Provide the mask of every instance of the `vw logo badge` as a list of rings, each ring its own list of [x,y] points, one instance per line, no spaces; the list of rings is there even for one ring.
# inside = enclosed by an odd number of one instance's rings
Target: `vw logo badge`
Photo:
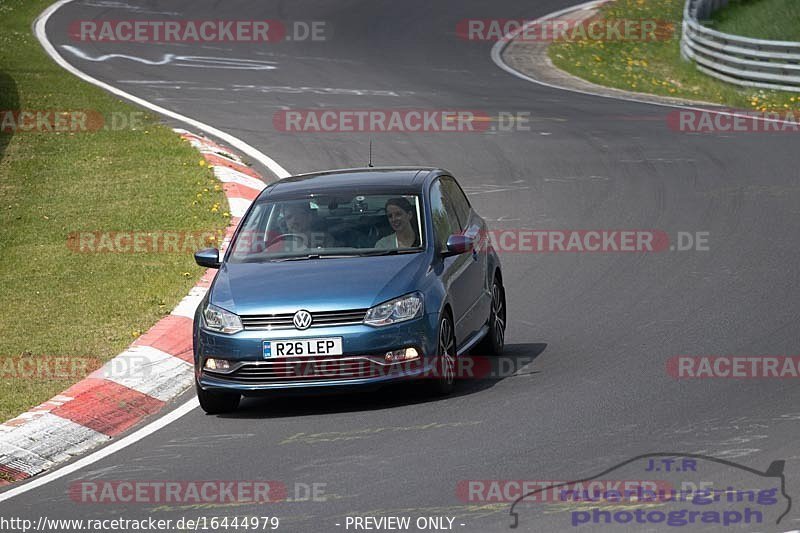
[[[299,310],[294,314],[293,319],[293,323],[295,327],[299,330],[303,330],[307,329],[311,326],[312,320],[312,316],[308,311],[304,310]]]

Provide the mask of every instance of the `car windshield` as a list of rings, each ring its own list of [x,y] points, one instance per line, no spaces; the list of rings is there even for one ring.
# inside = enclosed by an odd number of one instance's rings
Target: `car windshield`
[[[398,193],[378,194],[361,194],[354,192],[334,195],[312,195],[302,198],[274,201],[267,199],[258,202],[243,220],[227,261],[234,263],[384,255],[419,252],[425,247],[421,203],[418,195]]]

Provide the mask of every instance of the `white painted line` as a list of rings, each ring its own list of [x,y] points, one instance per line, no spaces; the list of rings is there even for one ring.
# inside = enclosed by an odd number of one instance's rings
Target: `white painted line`
[[[207,293],[208,289],[207,287],[195,286],[190,291],[188,295],[181,300],[171,313],[172,315],[183,316],[192,319],[198,306]]]
[[[83,80],[114,94],[155,112],[182,122],[222,140],[246,154],[265,166],[277,177],[281,179],[290,176],[289,172],[271,158],[245,142],[225,132],[199,121],[159,106],[110,85],[88,75],[74,67],[63,58],[48,39],[46,33],[46,25],[51,16],[60,8],[73,0],[59,0],[47,8],[34,22],[34,33],[48,54],[64,69]]]
[[[0,494],[0,502],[7,500],[70,474],[105,458],[139,441],[185,415],[200,405],[197,399],[193,398],[169,413],[129,435],[89,455],[50,473],[34,478],[29,482],[16,486]]]
[[[98,377],[114,382],[165,402],[177,396],[192,385],[192,366],[186,361],[170,354],[149,346],[142,345],[129,348],[108,362],[90,377]]]
[[[170,64],[177,67],[200,68],[207,68],[242,70],[273,70],[277,68],[274,62],[248,59],[210,56],[190,56],[167,53],[163,54],[162,58],[153,60],[141,57],[124,54],[108,54],[96,56],[89,55],[84,51],[72,45],[61,45],[61,48],[86,61],[101,62],[117,59],[122,59],[139,63],[150,66],[161,66]]]
[[[243,217],[252,202],[250,200],[243,198],[234,198],[232,197],[228,199],[230,210],[231,216],[240,218]]]
[[[670,108],[690,110],[728,116],[781,124],[797,124],[796,122],[750,115],[723,110],[718,110],[682,104],[651,101],[630,96],[604,94],[591,91],[553,84],[532,78],[514,69],[505,63],[502,58],[502,53],[516,35],[527,30],[530,26],[542,23],[550,19],[556,18],[576,10],[591,9],[605,3],[607,0],[593,0],[588,2],[580,4],[557,11],[525,24],[516,30],[506,34],[494,44],[491,50],[491,59],[501,69],[519,78],[538,85],[550,88],[572,92],[591,96]],[[725,104],[715,104],[721,106]]]

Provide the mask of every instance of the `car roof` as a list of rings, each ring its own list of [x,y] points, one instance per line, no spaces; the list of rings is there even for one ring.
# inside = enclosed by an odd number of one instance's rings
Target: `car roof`
[[[278,181],[268,186],[264,193],[271,197],[304,195],[312,192],[321,194],[339,191],[344,188],[355,189],[365,192],[373,192],[388,191],[421,192],[425,179],[433,173],[434,175],[449,174],[444,170],[433,167],[366,167],[360,168],[329,170],[292,176]]]

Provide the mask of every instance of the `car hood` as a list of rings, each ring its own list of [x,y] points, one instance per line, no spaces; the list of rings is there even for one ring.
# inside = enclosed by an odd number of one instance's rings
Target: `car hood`
[[[388,256],[301,260],[278,263],[225,263],[220,269],[214,282],[210,298],[211,303],[240,315],[284,313],[292,313],[302,308],[314,312],[366,308],[412,291],[417,287],[417,280],[426,273],[428,264],[427,253],[415,253]]]

